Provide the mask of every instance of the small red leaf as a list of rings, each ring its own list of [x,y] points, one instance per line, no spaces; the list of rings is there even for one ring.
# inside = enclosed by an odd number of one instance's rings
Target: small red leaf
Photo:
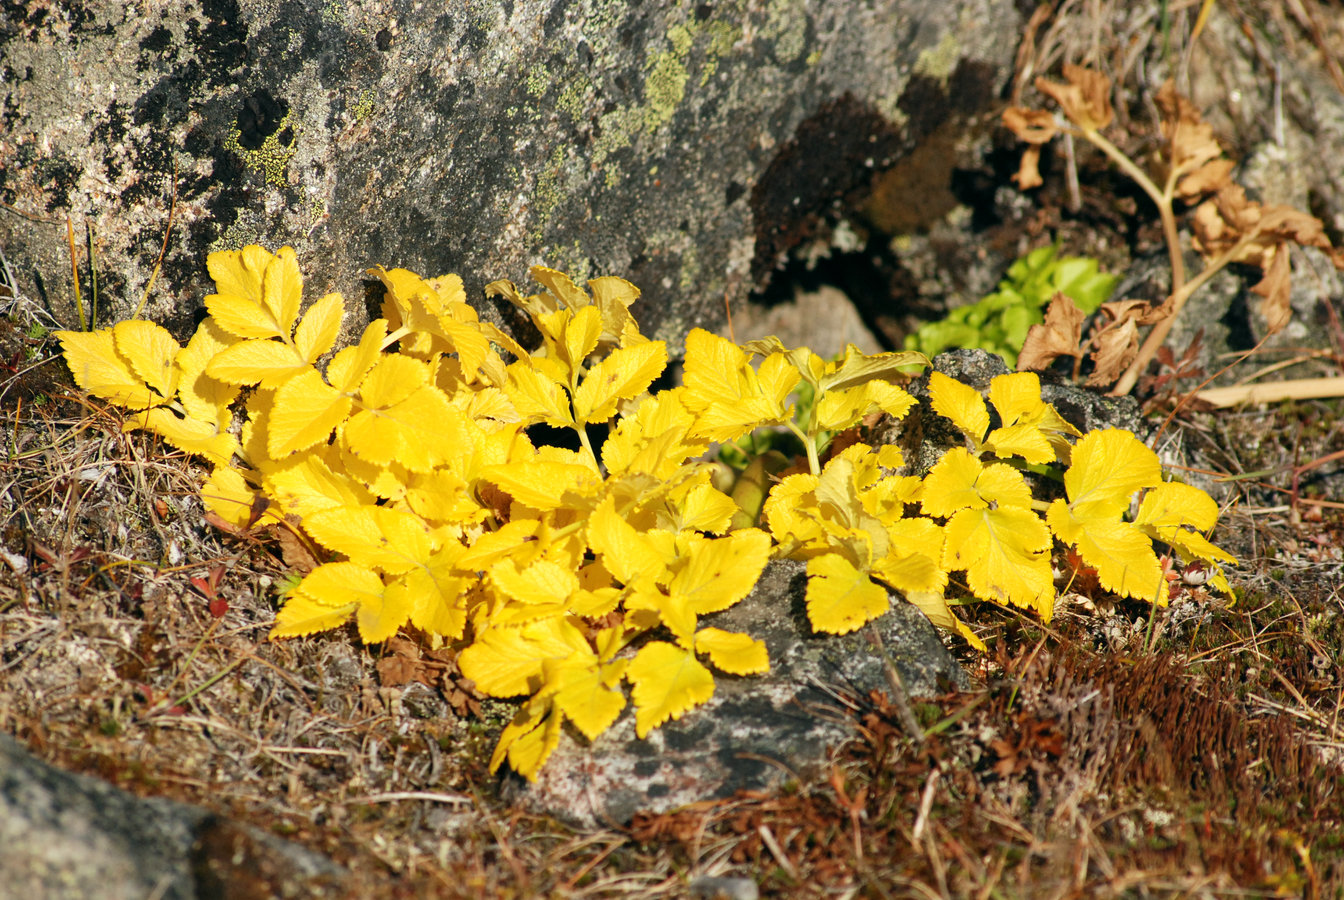
[[[209,612],[215,618],[222,618],[227,612],[229,608],[229,602],[222,598],[216,597],[209,600]]]

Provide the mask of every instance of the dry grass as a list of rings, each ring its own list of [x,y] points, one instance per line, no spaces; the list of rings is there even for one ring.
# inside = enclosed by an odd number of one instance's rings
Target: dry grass
[[[912,743],[883,697],[856,698],[860,738],[836,752],[831,778],[766,796],[742,796],[665,816],[639,816],[628,830],[580,833],[509,806],[483,764],[509,708],[474,697],[456,680],[451,660],[407,641],[366,649],[349,632],[278,644],[264,641],[285,572],[284,549],[273,535],[226,536],[204,523],[195,490],[201,471],[143,434],[122,434],[115,413],[70,391],[50,340],[28,340],[29,358],[5,381],[1,418],[4,578],[0,585],[0,726],[58,766],[103,776],[137,793],[172,796],[247,820],[331,854],[355,873],[351,896],[682,896],[700,875],[743,875],[771,896],[1333,896],[1344,890],[1341,694],[1344,690],[1344,511],[1321,497],[1342,497],[1340,465],[1299,466],[1344,440],[1339,405],[1303,404],[1266,412],[1188,417],[1174,426],[1205,467],[1240,476],[1291,450],[1297,465],[1233,481],[1236,502],[1219,537],[1244,557],[1238,605],[1217,605],[1198,589],[1152,618],[1143,605],[1074,594],[1050,628],[986,607],[972,614],[997,654],[965,660],[982,687],[917,707],[929,737]],[[23,337],[8,327],[4,350]]]

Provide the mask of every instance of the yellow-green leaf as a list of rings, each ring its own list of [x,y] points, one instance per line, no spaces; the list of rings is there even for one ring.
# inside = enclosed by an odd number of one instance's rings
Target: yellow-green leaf
[[[665,344],[660,341],[651,341],[615,350],[587,372],[573,396],[574,415],[578,421],[591,424],[605,422],[615,414],[618,401],[632,398],[644,392],[665,367],[667,359]]]
[[[345,420],[351,409],[352,400],[327,384],[315,369],[309,368],[284,382],[275,393],[274,404],[270,410],[267,425],[267,453],[273,459],[279,459],[327,440],[336,426]]]
[[[889,610],[889,595],[885,588],[873,582],[868,573],[858,569],[842,555],[837,553],[826,553],[809,559],[807,564],[808,582],[806,594],[806,603],[811,623],[816,630],[836,634],[843,634],[853,631]]]
[[[679,719],[685,712],[708,701],[713,696],[714,686],[712,674],[695,657],[693,652],[665,642],[653,642],[641,648],[627,670],[627,677],[632,684],[631,696],[636,707],[636,734],[643,739],[654,728],[671,719]]]
[[[733,675],[745,675],[765,673],[769,670],[768,650],[764,642],[753,638],[747,634],[729,632],[715,628],[705,628],[695,632],[694,641],[696,652],[706,654],[716,668]]]
[[[205,369],[208,376],[222,382],[235,385],[258,385],[264,388],[277,388],[289,379],[309,369],[309,364],[300,357],[294,347],[274,340],[264,339],[250,339],[235,343],[217,353]]]
[[[297,351],[302,359],[309,364],[315,363],[320,357],[331,349],[339,332],[344,313],[343,298],[339,293],[330,293],[313,303],[304,314],[294,333],[294,341]]]

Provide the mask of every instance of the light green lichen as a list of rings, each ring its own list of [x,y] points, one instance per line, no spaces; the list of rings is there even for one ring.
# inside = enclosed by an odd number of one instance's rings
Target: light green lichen
[[[238,155],[242,159],[245,169],[263,174],[266,184],[282,186],[286,183],[287,167],[297,150],[297,128],[292,125],[292,113],[288,113],[280,122],[273,133],[267,136],[258,150],[249,150],[240,144],[241,132],[237,127],[232,128],[226,137],[224,147]],[[279,137],[288,129],[293,129],[295,138],[287,145],[282,144]]]
[[[580,75],[576,75],[570,79],[566,87],[557,100],[557,107],[575,119],[579,119],[584,115],[586,108],[585,101],[592,83],[587,78]]]
[[[376,93],[371,89],[366,89],[360,95],[357,101],[353,107],[352,112],[356,122],[361,124],[371,116],[375,108],[375,104]]]
[[[692,21],[669,28],[667,36],[668,48],[651,56],[645,66],[646,74],[643,86],[644,103],[642,107],[626,107],[609,111],[600,118],[601,134],[593,146],[594,164],[601,166],[611,154],[629,145],[637,134],[651,134],[671,120],[684,100],[690,75],[690,60],[698,44],[702,48],[700,84],[704,84],[716,70],[720,59],[729,53],[740,36],[740,29],[718,22],[700,23]],[[606,173],[608,187],[614,183],[612,173]]]
[[[945,82],[955,69],[961,57],[961,44],[952,32],[948,31],[942,37],[936,46],[926,48],[918,55],[912,72]]]
[[[805,6],[796,0],[789,0],[789,2],[776,2],[769,5],[766,20],[761,30],[762,37],[773,42],[774,56],[781,65],[790,64],[802,56],[806,44],[807,14]]]
[[[539,63],[528,73],[526,87],[528,94],[535,97],[541,97],[551,84],[551,74],[544,64]]]

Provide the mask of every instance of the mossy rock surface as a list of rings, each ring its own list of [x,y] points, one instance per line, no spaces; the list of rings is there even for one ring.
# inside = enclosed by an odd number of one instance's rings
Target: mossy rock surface
[[[1008,0],[961,0],[936,6],[900,0],[863,4],[743,3],[632,5],[601,0],[423,4],[400,0],[307,4],[253,0],[170,0],[143,15],[117,2],[32,6],[0,32],[5,96],[0,241],[24,291],[74,325],[67,219],[74,225],[86,304],[90,293],[84,223],[95,229],[101,324],[129,316],[146,288],[162,245],[177,174],[172,236],[144,314],[185,334],[210,287],[203,264],[206,252],[254,243],[295,246],[313,294],[336,289],[357,300],[366,295],[364,268],[377,264],[465,276],[471,297],[496,277],[522,281],[529,265],[544,263],[583,276],[623,274],[646,292],[638,313],[647,331],[677,342],[690,327],[717,322],[727,296],[740,298],[765,281],[779,258],[831,214],[870,191],[873,175],[891,168],[933,134],[988,109],[1009,76],[1019,14]]]

